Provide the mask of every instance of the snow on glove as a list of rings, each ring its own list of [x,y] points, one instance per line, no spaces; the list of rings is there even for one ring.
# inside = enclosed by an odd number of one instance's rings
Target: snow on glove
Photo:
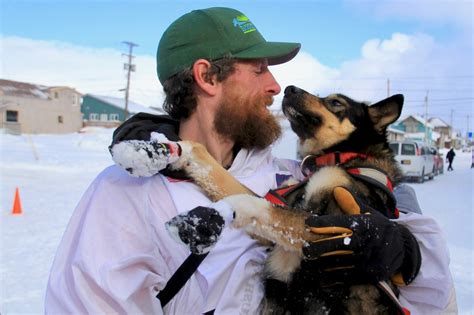
[[[347,189],[340,187],[343,191],[339,191],[340,195],[338,200],[335,189],[334,194],[338,203],[345,213],[355,213],[360,212],[364,214],[310,216],[305,223],[314,234],[331,235],[323,239],[309,243],[303,249],[306,260],[313,260],[313,262],[303,262],[313,264],[315,271],[319,272],[321,277],[327,284],[333,282],[350,281],[354,283],[373,283],[389,279],[399,273],[397,284],[408,284],[417,276],[421,263],[421,255],[417,241],[407,228],[390,220],[376,211],[368,212],[369,208],[359,200]]]
[[[115,163],[121,167],[134,177],[147,177],[152,176],[163,170],[169,165],[177,161],[181,154],[181,148],[178,142],[169,141],[163,134],[151,131],[150,140],[126,140],[110,145],[109,150]]]
[[[199,254],[207,253],[218,240],[225,225],[231,221],[233,217],[233,212],[228,204],[221,202],[213,205],[215,208],[204,207],[200,206],[193,209],[185,213],[182,213],[174,217],[166,223],[166,227],[171,236],[178,242],[182,243],[189,248],[192,253]]]

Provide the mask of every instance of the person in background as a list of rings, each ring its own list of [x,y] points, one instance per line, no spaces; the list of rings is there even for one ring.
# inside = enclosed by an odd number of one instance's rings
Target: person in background
[[[471,168],[474,168],[474,148],[472,148],[471,151],[472,155],[472,159]]]
[[[448,152],[446,156],[446,159],[449,164],[447,170],[449,171],[453,171],[453,169],[452,165],[455,155],[456,155],[453,148],[451,148]]]
[[[189,251],[174,240],[165,229],[165,222],[179,214],[199,206],[226,207],[225,202],[213,204],[196,185],[175,173],[148,169],[154,176],[134,178],[118,166],[110,166],[97,176],[79,203],[64,234],[51,269],[45,300],[46,314],[88,313],[93,314],[125,313],[130,314],[257,314],[264,292],[261,276],[268,249],[238,229],[224,228],[220,240],[187,279],[182,287],[165,303],[156,297],[165,287],[177,270],[189,256]],[[135,116],[124,124],[113,140],[135,139],[150,140],[152,130],[164,133],[170,141],[190,140],[202,143],[213,157],[239,181],[261,197],[290,177],[302,180],[297,161],[277,159],[272,155],[270,145],[282,134],[278,122],[268,109],[281,88],[270,71],[269,66],[287,62],[296,56],[301,44],[266,41],[249,18],[241,12],[230,8],[208,8],[183,15],[170,25],[160,40],[157,56],[157,73],[166,95],[164,107],[172,117]],[[376,259],[383,259],[388,270],[398,270],[409,277],[408,285],[400,287],[400,302],[414,314],[439,314],[454,303],[453,284],[448,266],[449,256],[442,233],[435,220],[414,213],[399,216],[389,240],[384,232],[388,225],[393,226],[387,218],[360,229],[360,233],[377,231],[378,241],[369,239],[354,251],[358,255],[370,246]],[[363,272],[374,261],[359,260],[356,270]],[[394,257],[393,246],[399,248],[404,258]],[[387,279],[392,276],[388,271],[380,270]]]

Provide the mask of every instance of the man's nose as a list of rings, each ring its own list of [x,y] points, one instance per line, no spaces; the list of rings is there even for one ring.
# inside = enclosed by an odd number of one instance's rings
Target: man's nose
[[[267,92],[271,93],[272,95],[276,95],[280,93],[281,92],[281,88],[280,86],[271,72],[269,70],[268,75],[269,73]]]

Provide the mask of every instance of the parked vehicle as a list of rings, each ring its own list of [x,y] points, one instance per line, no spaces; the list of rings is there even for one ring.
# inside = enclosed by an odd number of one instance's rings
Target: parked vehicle
[[[403,141],[394,141],[389,143],[391,150],[395,153],[395,158],[399,163],[404,175],[405,179],[414,179],[421,184],[425,181],[425,176],[429,179],[433,179],[435,174],[435,156],[432,154],[428,145],[422,142],[407,140]]]
[[[430,151],[432,155],[433,154],[435,162],[435,175],[443,174],[444,172],[444,158],[443,156],[436,147],[430,147]]]

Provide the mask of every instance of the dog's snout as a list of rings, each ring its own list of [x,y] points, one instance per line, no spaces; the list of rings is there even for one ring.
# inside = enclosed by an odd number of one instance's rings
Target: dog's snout
[[[300,94],[304,91],[303,90],[295,86],[291,85],[285,88],[284,94],[288,96]]]

